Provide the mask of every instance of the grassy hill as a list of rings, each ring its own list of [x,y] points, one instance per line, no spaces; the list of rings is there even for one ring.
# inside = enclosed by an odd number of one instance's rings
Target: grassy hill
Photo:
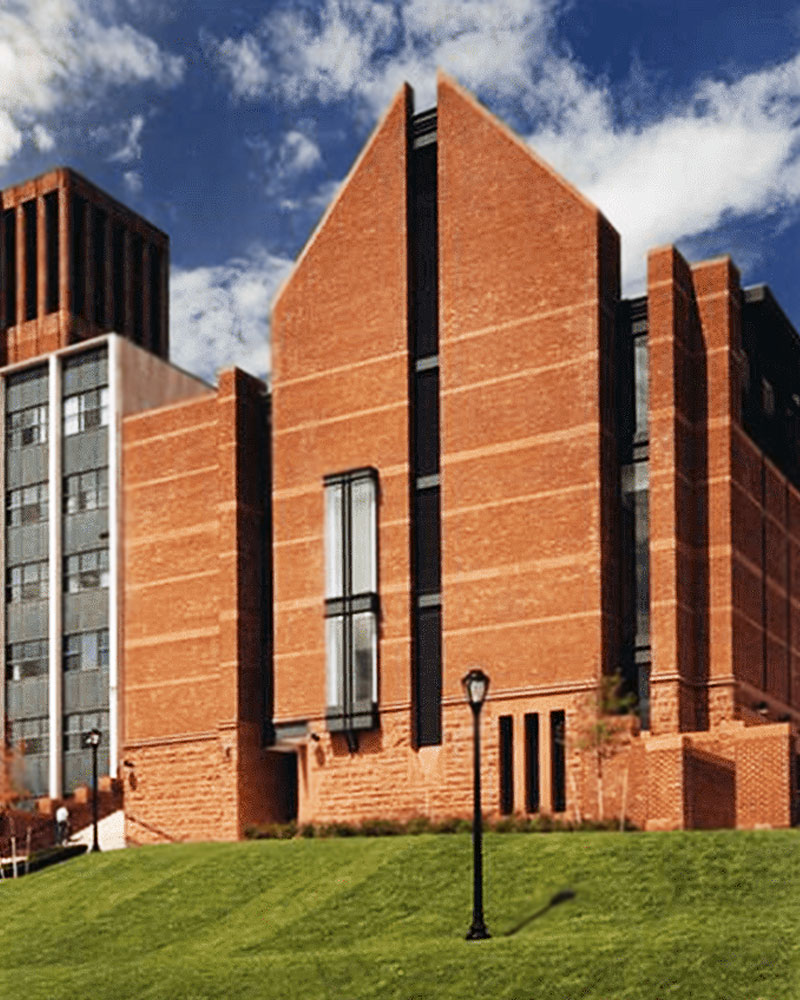
[[[663,1000],[750,1000],[800,997],[800,835],[797,831],[724,833],[488,835],[485,842],[486,916],[492,940],[467,943],[463,939],[471,918],[471,849],[468,835],[170,846],[88,856],[0,886],[0,996],[7,1000],[151,1000],[266,998],[344,1000],[352,998],[538,1000]],[[575,897],[548,907],[551,898],[569,888]]]

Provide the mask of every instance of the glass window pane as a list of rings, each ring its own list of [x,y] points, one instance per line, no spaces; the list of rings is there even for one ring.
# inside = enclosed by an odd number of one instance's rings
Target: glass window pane
[[[375,592],[377,588],[376,546],[375,527],[375,482],[371,479],[361,479],[351,483],[351,512],[352,534],[351,542],[352,560],[352,594],[358,594]]]
[[[354,702],[376,701],[377,675],[377,635],[375,614],[370,612],[354,615],[352,620],[353,634],[353,654],[354,660],[353,668]]]
[[[646,440],[648,435],[649,378],[648,343],[647,338],[643,336],[635,339],[634,344],[635,413],[635,439],[640,440]]]
[[[415,492],[415,533],[416,587],[418,593],[438,593],[441,588],[441,550],[440,501],[440,487]]]
[[[325,597],[330,598],[343,596],[343,585],[342,562],[343,555],[342,524],[342,506],[343,488],[341,484],[336,484],[325,487]]]
[[[343,620],[340,616],[325,619],[326,643],[326,702],[329,707],[342,707],[344,703],[344,637]]]

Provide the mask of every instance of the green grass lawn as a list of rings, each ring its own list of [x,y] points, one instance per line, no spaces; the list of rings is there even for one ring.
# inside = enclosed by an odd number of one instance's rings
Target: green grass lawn
[[[252,998],[350,1000],[354,998],[440,998],[644,1000],[756,1000],[800,997],[800,832],[741,832],[657,834],[490,834],[485,839],[486,917],[492,940],[467,943],[463,938],[471,919],[471,848],[469,835],[454,835],[169,846],[87,856],[0,886],[0,996],[5,1000],[97,1000],[211,998]],[[570,889],[575,897],[547,908],[554,894]]]

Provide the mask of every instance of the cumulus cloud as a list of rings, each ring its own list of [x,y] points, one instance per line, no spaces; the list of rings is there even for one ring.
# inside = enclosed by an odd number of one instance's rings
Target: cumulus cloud
[[[611,89],[607,79],[591,75],[569,50],[558,33],[558,20],[568,0],[324,0],[316,11],[289,3],[274,7],[254,31],[216,43],[213,52],[237,99],[274,98],[289,104],[346,102],[374,117],[405,79],[417,89],[417,108],[434,102],[435,67],[447,69],[502,117],[510,117],[526,132],[531,145],[601,208],[623,236],[623,275],[628,289],[642,279],[647,248],[664,242],[693,241],[725,222],[800,206],[800,56],[749,74],[702,79],[678,105],[657,107],[646,92],[646,69],[633,61],[631,87],[639,87],[641,102]],[[281,207],[293,207],[296,199],[287,193]]]
[[[130,170],[123,173],[123,180],[128,191],[132,194],[137,194],[141,192],[143,185],[141,174],[138,171]]]
[[[51,132],[39,123],[34,125],[31,133],[33,142],[38,151],[45,153],[52,151],[55,147],[55,140]]]
[[[141,137],[145,122],[144,116],[136,113],[123,127],[122,145],[108,158],[113,161],[126,163],[140,159],[142,154]]]
[[[289,4],[272,9],[256,31],[218,41],[211,47],[237,98],[252,98],[273,94],[295,104],[310,98],[325,102],[352,99],[363,101],[379,110],[405,78],[419,87],[421,101],[432,101],[436,65],[445,66],[470,87],[508,96],[516,95],[526,84],[543,50],[547,27],[551,22],[556,0],[406,0],[400,4],[389,0],[325,0],[317,11]]]
[[[600,207],[623,235],[623,275],[629,283],[641,280],[647,247],[703,234],[731,218],[773,213],[800,201],[800,55],[780,65],[727,82],[709,79],[700,82],[685,104],[666,115],[637,128],[613,127],[610,96],[593,92],[585,83],[574,88],[570,112],[559,122],[533,133],[530,144]],[[598,106],[593,114],[585,110],[594,102]]]
[[[222,265],[173,270],[170,283],[171,358],[175,363],[207,379],[213,379],[219,368],[234,364],[262,378],[270,369],[270,357],[268,314],[272,298],[293,264],[289,259],[271,254],[262,248],[255,248],[247,256],[230,260]]]
[[[290,130],[284,137],[282,142],[279,156],[281,165],[284,171],[294,173],[307,171],[318,165],[322,159],[320,150],[316,143],[301,132],[296,130]]]
[[[8,161],[19,151],[27,134],[36,142],[35,125],[46,127],[46,122],[67,108],[78,106],[112,88],[135,83],[150,82],[160,86],[171,86],[181,79],[184,67],[183,59],[163,51],[151,38],[126,23],[115,23],[118,5],[117,0],[108,0],[100,5],[89,0],[5,0],[0,9],[0,111],[0,166]]]

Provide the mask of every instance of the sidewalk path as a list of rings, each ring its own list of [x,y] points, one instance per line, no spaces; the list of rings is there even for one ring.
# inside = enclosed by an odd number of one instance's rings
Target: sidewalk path
[[[98,821],[98,835],[99,845],[102,851],[121,849],[126,847],[124,832],[124,810],[118,810]],[[91,824],[72,834],[69,842],[75,844],[83,843],[90,847],[93,840],[93,828]]]

